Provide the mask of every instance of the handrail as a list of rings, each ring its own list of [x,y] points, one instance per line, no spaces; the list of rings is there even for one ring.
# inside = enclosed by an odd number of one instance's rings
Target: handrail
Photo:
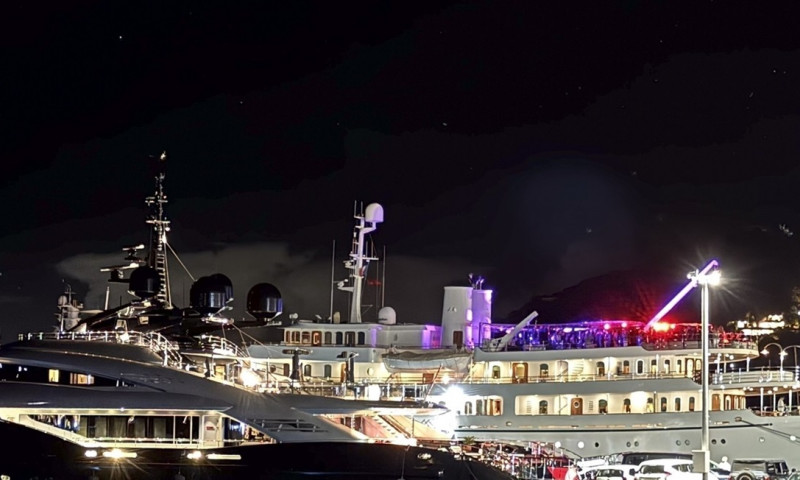
[[[150,332],[128,331],[123,332],[111,331],[65,332],[55,331],[57,332],[32,332],[20,334],[17,338],[21,341],[48,340],[69,341],[79,341],[102,342],[143,346],[162,357],[166,365],[182,368],[183,360],[179,346],[157,332]]]

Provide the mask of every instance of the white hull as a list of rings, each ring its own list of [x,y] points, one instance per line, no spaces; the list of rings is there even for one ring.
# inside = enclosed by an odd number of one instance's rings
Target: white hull
[[[701,447],[701,412],[682,412],[677,413],[621,414],[569,416],[555,415],[532,416],[525,418],[506,416],[481,417],[471,416],[457,416],[454,420],[457,426],[454,432],[459,438],[472,437],[479,441],[501,438],[515,443],[540,442],[559,442],[567,453],[583,457],[590,457],[628,451],[663,451],[691,453]],[[800,416],[761,417],[748,410],[710,412],[710,443],[711,459],[718,461],[724,456],[733,459],[747,457],[778,457],[786,459],[790,468],[800,468]]]

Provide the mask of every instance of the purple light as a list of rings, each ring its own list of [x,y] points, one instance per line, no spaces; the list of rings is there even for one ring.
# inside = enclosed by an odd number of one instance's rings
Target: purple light
[[[699,278],[705,275],[719,264],[717,260],[711,260],[703,269],[698,272],[697,271],[690,274],[690,282],[677,294],[645,325],[645,329],[651,328],[656,323],[660,320],[681,300],[694,288],[697,286]]]

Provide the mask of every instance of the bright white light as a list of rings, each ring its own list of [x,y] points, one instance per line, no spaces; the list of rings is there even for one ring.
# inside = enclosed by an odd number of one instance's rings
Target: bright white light
[[[716,269],[705,275],[705,283],[711,286],[718,286],[721,282],[721,274],[720,270]]]
[[[206,456],[210,460],[241,460],[241,455],[237,454],[227,454],[211,453]]]
[[[467,399],[460,387],[454,385],[447,388],[447,389],[442,396],[442,400],[445,402],[445,406],[450,410],[463,408],[463,406]]]
[[[88,458],[93,458],[97,457],[97,451],[95,450],[88,450],[85,452],[85,456]]]
[[[198,460],[202,458],[202,453],[199,451],[196,450],[187,454],[187,458],[193,460]]]
[[[134,452],[127,452],[116,448],[111,450],[103,452],[102,456],[109,458],[117,459],[124,458],[136,458],[137,454]]]
[[[253,387],[259,384],[261,379],[254,371],[248,368],[241,371],[240,377],[242,384],[246,387]]]

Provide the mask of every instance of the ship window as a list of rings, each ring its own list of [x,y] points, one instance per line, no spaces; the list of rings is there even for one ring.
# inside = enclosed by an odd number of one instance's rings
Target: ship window
[[[653,398],[648,398],[647,401],[646,407],[646,411],[647,413],[651,413],[654,412],[654,402]]]
[[[667,360],[664,360],[664,372],[668,374],[670,373],[671,369],[671,362],[669,359],[665,359]]]
[[[345,332],[345,345],[348,346],[354,346],[355,344],[355,332],[351,331],[347,331],[349,332]]]
[[[665,397],[661,397],[660,400],[660,411],[662,412],[666,412],[667,410],[667,398]]]
[[[307,364],[303,366],[303,375],[306,377],[310,377],[312,376],[312,372],[311,365],[309,364]]]
[[[300,332],[298,331],[293,331],[292,334],[292,343],[296,343],[300,342]]]
[[[689,411],[695,411],[695,398],[696,397],[693,396],[689,397],[689,402],[688,407]]]
[[[316,346],[320,346],[322,342],[322,332],[318,331],[313,331],[312,334],[312,345]]]
[[[311,332],[306,331],[301,333],[301,344],[306,345],[310,344],[311,342]]]
[[[324,364],[324,376],[327,380],[328,379],[332,376],[332,367],[330,364],[326,364],[325,366]]]
[[[496,416],[498,415],[502,415],[502,400],[497,398],[493,399],[487,400],[487,406],[489,410],[487,415],[492,415]]]
[[[548,402],[545,400],[543,400],[539,402],[539,414],[547,414],[548,412]]]
[[[60,371],[56,369],[49,369],[48,374],[48,381],[52,383],[58,383],[59,381],[59,375]]]
[[[483,400],[479,399],[477,400],[476,401],[476,415],[484,415],[484,405]]]
[[[525,362],[518,363],[512,363],[512,373],[513,377],[512,379],[513,383],[527,383],[528,375],[528,364]]]
[[[330,345],[332,342],[332,336],[331,332],[324,332],[324,334],[323,339],[324,337],[323,343],[326,345]]]
[[[499,366],[496,365],[492,367],[492,378],[495,379],[499,379],[501,376],[501,371]]]
[[[287,343],[291,343],[291,336],[292,332],[288,330],[284,332],[284,341]]]
[[[657,372],[657,362],[654,358],[652,361],[651,359],[650,372],[652,374],[656,374]]]
[[[473,406],[471,402],[470,401],[466,401],[464,405],[464,411],[465,415],[473,415]]]
[[[363,332],[358,332],[357,335],[357,344],[360,345],[364,345],[365,343],[365,333]]]
[[[343,343],[343,333],[341,332],[336,332],[336,345],[342,345]]]
[[[94,384],[94,378],[90,375],[71,373],[70,376],[70,384],[75,385],[89,385]]]
[[[540,378],[547,378],[549,375],[549,369],[548,364],[540,364],[539,370],[539,374]]]
[[[596,371],[598,376],[604,376],[605,374],[605,366],[604,362],[600,361],[596,363]]]
[[[679,373],[683,373],[682,360],[678,359],[680,360],[676,360],[676,371]]]
[[[643,360],[637,360],[636,365],[636,373],[639,374],[643,374],[644,372],[644,364]]]
[[[283,375],[288,377],[289,375],[290,377],[290,365],[288,364],[283,364]]]
[[[630,362],[631,361],[626,360],[624,361],[623,362],[623,374],[629,375],[631,373]]]
[[[598,403],[598,412],[601,414],[607,414],[608,412],[608,404],[607,400],[603,399],[600,399]]]
[[[631,401],[629,398],[625,398],[623,402],[623,413],[631,413]]]
[[[680,411],[681,407],[681,399],[678,397],[677,396],[674,400],[674,409],[676,412]]]

